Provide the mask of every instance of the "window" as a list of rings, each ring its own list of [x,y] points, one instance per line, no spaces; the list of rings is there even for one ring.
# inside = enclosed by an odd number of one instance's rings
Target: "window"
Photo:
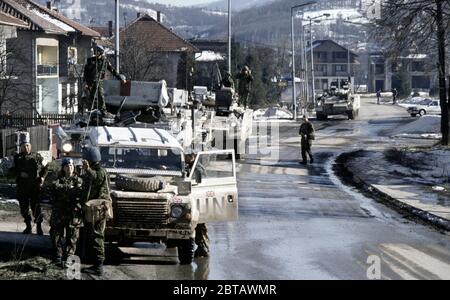
[[[345,65],[335,65],[335,71],[338,72],[346,72],[347,66]]]
[[[411,71],[414,72],[425,72],[425,63],[422,61],[414,61],[412,62]]]
[[[347,52],[333,52],[333,58],[336,59],[347,59]]]
[[[326,60],[327,58],[327,52],[323,52],[317,51],[319,52],[314,52],[315,55],[314,55],[316,59],[321,60]]]
[[[377,75],[386,73],[385,72],[385,65],[383,64],[376,64],[375,67],[375,74]]]
[[[205,179],[214,179],[229,178],[234,176],[234,169],[232,161],[228,157],[228,155],[216,154],[208,153],[204,153],[199,156],[197,165],[196,165],[194,173],[192,174],[192,178],[198,182]]]
[[[37,46],[37,72],[38,76],[52,76],[58,74],[58,69],[57,65],[58,59],[58,46]]]

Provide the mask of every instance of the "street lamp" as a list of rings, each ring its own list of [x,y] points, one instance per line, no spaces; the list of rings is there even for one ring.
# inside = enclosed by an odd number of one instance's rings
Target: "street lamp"
[[[295,121],[297,118],[297,104],[296,96],[295,75],[295,55],[294,34],[294,11],[298,9],[300,9],[306,6],[313,5],[317,3],[317,1],[310,1],[305,3],[291,7],[291,28],[292,50],[292,88],[293,106],[294,112],[293,117]]]
[[[313,45],[312,26],[312,22],[314,19],[316,23],[320,23],[320,20],[317,19],[325,17],[330,17],[330,13],[324,13],[324,14],[314,17],[315,18],[308,17],[309,21],[310,31],[310,47],[311,63],[312,91],[312,102],[314,106],[314,108],[316,107],[315,92],[315,83],[314,64],[314,52]]]
[[[228,71],[231,75],[232,70],[231,69],[231,0],[228,0]]]

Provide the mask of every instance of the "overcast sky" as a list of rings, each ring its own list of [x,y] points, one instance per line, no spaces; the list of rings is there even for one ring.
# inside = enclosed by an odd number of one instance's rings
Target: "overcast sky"
[[[148,2],[153,2],[157,3],[174,5],[179,6],[189,6],[206,3],[211,2],[213,2],[213,0],[152,0]]]

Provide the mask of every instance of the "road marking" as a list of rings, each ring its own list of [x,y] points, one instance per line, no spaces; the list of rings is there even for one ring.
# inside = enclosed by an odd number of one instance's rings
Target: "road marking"
[[[416,270],[419,268],[439,278],[439,279],[450,280],[450,264],[449,264],[426,253],[416,249],[408,245],[404,244],[382,244],[380,247],[383,252],[390,256],[395,256],[399,262],[400,262],[405,266],[410,266],[410,270],[412,267],[415,271],[420,273],[420,270]]]

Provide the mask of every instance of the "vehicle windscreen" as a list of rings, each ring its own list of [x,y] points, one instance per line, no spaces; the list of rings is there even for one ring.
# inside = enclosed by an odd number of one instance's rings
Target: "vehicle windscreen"
[[[432,100],[430,99],[424,99],[426,100],[422,100],[422,101],[418,103],[421,105],[428,105],[432,103]]]
[[[154,170],[173,171],[182,171],[182,161],[180,152],[176,150],[140,148],[103,147],[100,148],[102,160],[102,165],[107,168],[128,169]]]

